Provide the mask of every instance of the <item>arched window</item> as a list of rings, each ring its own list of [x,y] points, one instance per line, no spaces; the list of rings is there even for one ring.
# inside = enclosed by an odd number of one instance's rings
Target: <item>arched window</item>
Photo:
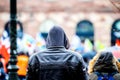
[[[84,20],[80,21],[77,25],[76,30],[76,35],[78,35],[79,36],[81,40],[85,40],[86,38],[90,39],[91,42],[94,43],[94,32],[93,25],[90,21],[86,20]]]
[[[56,25],[56,24],[57,23],[50,19],[45,20],[42,24],[41,24],[39,29],[41,33],[44,38],[45,40],[46,38],[48,33],[51,28]]]
[[[17,21],[17,37],[20,39],[22,39],[24,34],[23,31],[23,25],[21,21]],[[8,37],[10,37],[10,33],[9,29],[10,25],[10,21],[8,21],[5,25],[3,34],[3,38],[6,39]]]
[[[119,19],[115,20],[116,21],[112,24],[111,35],[111,46],[115,45],[115,43],[116,39],[120,39],[120,19]]]

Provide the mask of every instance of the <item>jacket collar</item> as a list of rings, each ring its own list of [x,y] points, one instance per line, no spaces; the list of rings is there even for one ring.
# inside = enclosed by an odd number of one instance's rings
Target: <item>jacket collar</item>
[[[63,46],[52,46],[50,47],[46,48],[50,50],[55,49],[67,49]]]

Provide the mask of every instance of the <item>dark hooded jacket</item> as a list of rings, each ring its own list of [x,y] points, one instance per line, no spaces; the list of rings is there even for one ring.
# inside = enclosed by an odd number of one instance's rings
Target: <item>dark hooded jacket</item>
[[[26,77],[27,80],[77,80],[75,79],[80,80],[88,80],[87,77],[86,68],[84,64],[83,60],[80,54],[67,50],[69,47],[69,43],[67,38],[63,30],[61,29],[63,28],[57,27],[53,27],[48,34],[46,44],[47,49],[44,51],[43,52],[39,52],[31,56],[29,60],[27,76]]]
[[[93,68],[93,72],[89,75],[89,80],[98,80],[98,77],[101,73],[103,75],[104,74],[108,74],[113,76],[114,80],[120,80],[120,73],[118,72],[118,68],[117,67],[115,62],[114,64],[114,57],[112,53],[113,52],[108,51],[104,51],[102,52],[101,52],[98,58],[95,63]]]
[[[117,72],[118,70],[115,64],[113,64],[113,57],[114,59],[112,52],[110,52],[104,51],[103,53],[102,51],[99,57],[94,66],[94,71],[97,72],[95,71],[100,72],[104,72],[108,73]]]

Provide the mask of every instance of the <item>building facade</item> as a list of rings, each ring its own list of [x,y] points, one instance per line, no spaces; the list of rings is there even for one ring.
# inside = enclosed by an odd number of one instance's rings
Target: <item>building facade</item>
[[[54,25],[58,25],[62,27],[65,31],[67,35],[71,42],[73,36],[76,32],[77,25],[82,21],[86,20],[92,23],[93,31],[93,38],[94,42],[99,41],[101,42],[107,47],[111,45],[111,41],[112,37],[111,34],[112,28],[112,24],[118,19],[120,19],[120,11],[108,0],[66,0],[62,1],[58,0],[17,0],[17,8],[18,14],[17,19],[23,23],[24,32],[25,32],[33,36],[34,37],[37,32],[48,32],[50,28]],[[0,30],[3,30],[5,24],[9,19],[9,1],[7,0],[3,0],[5,1],[0,0],[0,28],[1,28]]]

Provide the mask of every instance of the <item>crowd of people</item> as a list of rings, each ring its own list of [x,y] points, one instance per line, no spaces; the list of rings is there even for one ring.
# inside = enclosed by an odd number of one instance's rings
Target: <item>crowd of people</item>
[[[61,27],[56,26],[52,28],[49,32],[46,40],[45,40],[40,32],[36,34],[36,39],[31,36],[25,33],[24,32],[23,26],[21,22],[17,20],[17,58],[18,60],[17,65],[19,68],[17,72],[20,80],[76,80],[74,79],[83,80],[120,80],[120,73],[119,75],[120,69],[120,61],[119,63],[120,55],[120,41],[118,38],[116,41],[116,45],[109,48],[105,48],[105,47],[102,43],[98,42],[93,45],[89,39],[87,38],[83,41],[81,41],[79,37],[77,35],[73,36],[72,40],[70,43],[64,31]],[[7,24],[5,24],[5,28],[4,30],[0,36],[0,80],[6,80],[8,77],[8,72],[7,67],[9,63],[10,53],[10,35],[9,28],[10,22],[7,22]],[[110,76],[110,77],[106,77],[106,79],[102,79],[104,74]],[[112,79],[111,75],[113,76]],[[107,78],[111,78],[111,79],[109,79]]]
[[[39,50],[40,51],[45,49],[46,48],[45,45],[45,41],[42,35],[40,34],[42,33],[37,33],[36,36],[36,38],[34,38],[30,35],[25,33],[23,27],[22,23],[19,21],[17,21],[17,40],[16,38],[17,46],[17,51],[16,49],[17,53],[18,62],[17,64],[19,68],[18,73],[19,76],[23,78],[20,80],[23,80],[25,78],[28,61],[28,58],[34,53]],[[5,25],[4,29],[5,30],[1,31],[0,35],[1,33],[0,38],[0,52],[1,58],[0,58],[3,64],[4,72],[5,70],[6,75],[6,77],[8,72],[7,68],[10,57],[10,33],[9,28],[10,22],[8,21]]]

